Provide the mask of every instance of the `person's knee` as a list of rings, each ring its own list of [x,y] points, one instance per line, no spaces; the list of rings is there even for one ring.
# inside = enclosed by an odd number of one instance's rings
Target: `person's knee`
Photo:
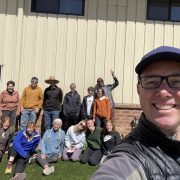
[[[76,156],[77,157],[73,156],[72,155],[71,160],[75,162],[75,161],[79,161],[80,159],[80,158]]]
[[[97,165],[99,161],[92,159],[89,160],[89,165],[94,166],[96,166]]]
[[[82,156],[80,159],[80,161],[83,165],[84,164],[88,163],[88,160]]]

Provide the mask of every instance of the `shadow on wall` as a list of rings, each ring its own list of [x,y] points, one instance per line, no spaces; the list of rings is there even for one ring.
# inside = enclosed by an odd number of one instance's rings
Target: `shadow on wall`
[[[84,16],[66,15],[59,14],[59,15],[56,14],[38,13],[31,12],[31,0],[15,0],[11,1],[7,0],[2,0],[4,1],[0,1],[0,14],[10,15],[14,15],[18,16],[20,14],[24,12],[25,17],[26,16],[33,16],[38,17],[36,16],[42,17],[46,16],[48,19],[48,17],[52,17],[57,18],[62,17],[74,19],[96,20],[117,21],[125,21],[144,22],[146,19],[146,1],[144,0],[143,4],[142,1],[130,1],[126,0],[121,2],[117,0],[118,1],[102,0],[85,0],[85,8],[84,12],[85,12]],[[137,15],[140,9],[144,9],[143,13],[140,13],[143,15]]]

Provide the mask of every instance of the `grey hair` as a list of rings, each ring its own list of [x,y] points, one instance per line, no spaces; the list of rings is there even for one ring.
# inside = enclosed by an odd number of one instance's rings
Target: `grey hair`
[[[73,85],[74,86],[76,87],[76,84],[75,83],[71,83],[70,85],[70,89]]]
[[[54,119],[52,124],[57,123],[61,125],[62,127],[62,120],[58,118],[56,119]]]

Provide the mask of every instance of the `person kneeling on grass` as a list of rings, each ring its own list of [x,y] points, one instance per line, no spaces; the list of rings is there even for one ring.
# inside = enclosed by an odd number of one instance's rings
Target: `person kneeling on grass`
[[[14,171],[12,180],[25,179],[26,175],[26,173],[24,173],[25,168],[25,164],[28,163],[30,156],[34,152],[38,145],[40,141],[40,133],[35,129],[36,127],[34,122],[29,121],[27,125],[26,130],[20,130],[15,137],[12,144],[12,147],[9,148],[9,159],[6,167],[5,174],[10,174],[12,171],[12,167],[14,162],[16,162],[16,166]]]
[[[79,161],[81,153],[82,153],[84,146],[85,148],[86,140],[85,134],[86,126],[86,121],[82,120],[84,121],[81,121],[77,124],[70,127],[69,128],[66,134],[65,139],[65,146],[63,152],[63,157],[62,159],[66,161],[71,159],[73,161]]]
[[[49,163],[56,162],[61,158],[63,150],[64,143],[65,133],[62,129],[61,131],[62,124],[62,120],[60,119],[55,119],[52,124],[54,124],[53,125],[52,129],[47,129],[42,139],[41,146],[41,152],[38,153],[36,159],[39,164],[43,167],[43,173],[44,175],[48,175],[54,172],[54,166],[50,166]]]
[[[1,120],[2,120],[0,130],[0,163],[2,159],[2,157],[8,147],[8,145],[11,139],[11,135],[12,133],[10,129],[11,122],[10,117],[5,117],[3,116]]]
[[[89,163],[89,165],[94,166],[98,164],[102,156],[101,145],[101,135],[102,129],[99,127],[95,127],[93,119],[88,119],[87,122],[87,129],[86,134],[87,148],[80,159],[80,162],[83,163]]]

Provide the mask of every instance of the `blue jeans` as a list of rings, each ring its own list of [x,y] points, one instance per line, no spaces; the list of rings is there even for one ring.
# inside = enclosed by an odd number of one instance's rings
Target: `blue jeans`
[[[56,110],[54,111],[50,111],[44,110],[44,126],[46,130],[49,129],[53,128],[52,127],[52,124],[53,120],[59,118],[60,111]]]
[[[35,114],[34,110],[23,109],[23,111],[21,115],[21,122],[20,129],[24,129],[25,131],[28,122],[30,121],[35,122],[36,120],[36,112]]]

